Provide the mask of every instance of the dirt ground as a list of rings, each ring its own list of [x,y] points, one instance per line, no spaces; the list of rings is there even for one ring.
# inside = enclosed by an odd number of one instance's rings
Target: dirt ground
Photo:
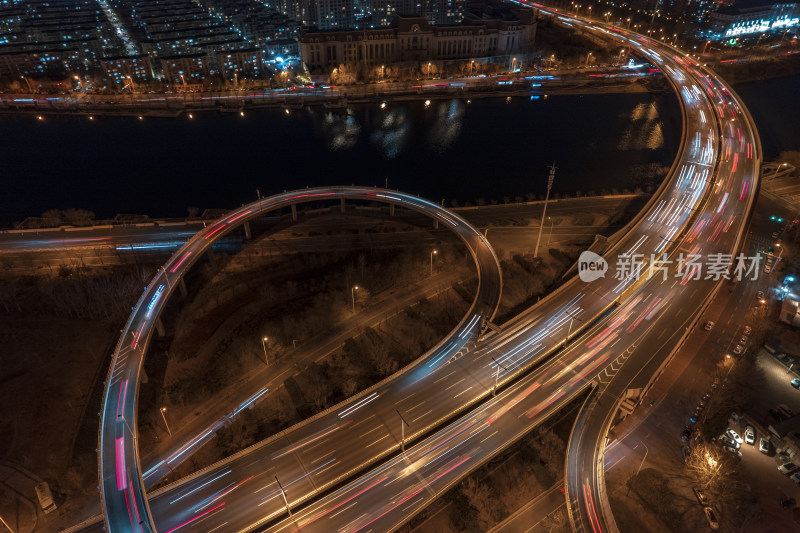
[[[100,400],[92,395],[96,379],[103,380],[104,376],[97,376],[102,360],[110,354],[118,335],[114,326],[93,321],[42,316],[0,315],[0,344],[3,353],[0,377],[0,460],[20,465],[50,483],[57,500],[68,497],[91,485],[96,478],[96,417],[87,417],[94,421],[94,432],[84,427],[84,415],[100,409],[99,403],[95,405],[89,400]]]

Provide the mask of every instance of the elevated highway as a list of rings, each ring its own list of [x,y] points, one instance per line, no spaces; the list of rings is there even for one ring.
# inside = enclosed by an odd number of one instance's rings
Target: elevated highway
[[[271,197],[243,207],[207,226],[175,253],[145,289],[123,330],[115,351],[106,381],[99,439],[99,467],[101,492],[105,514],[105,522],[109,531],[156,531],[146,498],[137,442],[137,401],[140,375],[148,344],[160,313],[177,284],[192,265],[218,240],[235,228],[264,213],[299,203],[351,199],[383,202],[401,206],[426,214],[455,232],[467,246],[478,268],[479,284],[475,299],[467,315],[450,335],[432,351],[431,355],[444,360],[474,343],[481,331],[481,320],[491,320],[496,310],[502,285],[497,258],[484,237],[461,218],[435,204],[411,195],[380,189],[360,187],[328,187],[289,192]],[[170,465],[163,461],[146,474],[153,475],[167,471]],[[251,398],[241,408],[256,400]],[[208,435],[199,435],[196,439],[203,439]]]
[[[680,296],[681,306],[662,318],[660,328],[675,332],[666,342],[655,336],[632,352],[630,358],[612,375],[598,381],[598,390],[581,409],[569,440],[566,467],[568,509],[575,531],[596,533],[618,531],[605,489],[604,470],[604,451],[609,430],[628,391],[635,392],[634,401],[638,401],[652,384],[672,355],[699,320],[702,313],[726,280],[722,278],[708,279],[705,274],[699,279],[690,279]],[[722,143],[722,155],[715,169],[715,196],[721,195],[722,201],[714,202],[714,196],[708,200],[713,211],[706,208],[687,232],[683,234],[679,246],[669,258],[676,263],[678,254],[701,253],[705,258],[717,255],[721,263],[735,267],[735,256],[741,247],[755,202],[762,156],[760,141],[753,119],[736,93],[712,72],[689,58],[685,58],[688,73],[704,91],[706,97],[715,109],[714,118]],[[663,51],[679,57],[680,52],[662,44]],[[726,220],[724,231],[718,231],[714,224]],[[723,200],[738,197],[732,203]],[[762,270],[757,264],[755,276]]]
[[[298,528],[323,531],[325,527],[349,531],[373,529],[387,531],[397,527],[473,469],[490,458],[589,385],[599,385],[588,406],[604,401],[615,408],[625,387],[658,371],[695,319],[697,314],[722,281],[708,278],[692,267],[678,273],[674,267],[677,257],[697,254],[705,260],[716,255],[723,265],[734,267],[731,256],[738,249],[756,193],[760,152],[757,135],[745,109],[727,89],[705,72],[689,77],[699,65],[659,43],[641,39],[637,46],[658,64],[671,69],[678,93],[694,95],[683,101],[695,129],[704,123],[712,159],[693,163],[707,168],[709,185],[690,211],[696,211],[659,252],[666,253],[665,277],[658,271],[621,307],[540,372],[536,372],[500,396],[501,409],[491,403],[465,417],[432,438],[426,440],[406,454],[282,523],[276,530]],[[581,449],[579,436],[570,443],[567,467],[568,497],[574,526],[579,530],[606,531],[610,525],[598,516],[609,514],[597,487],[602,487],[602,459]],[[601,435],[604,441],[608,422],[601,410],[584,409],[576,427],[586,425],[588,434]],[[645,259],[641,272],[652,274],[655,266]],[[585,447],[594,452],[596,441],[588,439]],[[563,368],[566,376],[560,382],[557,369]],[[608,388],[623,383],[622,388]]]
[[[495,384],[509,383],[561,349],[566,341],[580,336],[580,340],[479,410],[444,428],[465,437],[495,425],[497,438],[471,439],[464,445],[477,447],[484,452],[471,451],[431,477],[430,468],[443,466],[432,460],[418,465],[413,477],[432,481],[410,491],[417,500],[390,507],[402,482],[386,488],[372,478],[380,468],[346,486],[356,495],[341,506],[375,518],[364,527],[383,529],[402,522],[472,469],[530,428],[510,422],[501,429],[501,420],[521,419],[518,409],[524,409],[533,425],[614,366],[618,369],[654,329],[657,317],[666,315],[688,291],[680,280],[658,283],[629,274],[618,279],[608,276],[586,285],[577,278],[474,348],[466,342],[453,351],[449,345],[383,386],[357,398],[319,418],[153,496],[153,511],[159,531],[229,529],[246,531],[280,516],[285,509],[299,504],[401,447],[403,432],[397,408],[411,424],[405,436],[409,440],[421,437],[491,394]],[[660,52],[659,44],[637,40],[638,47],[660,65],[677,86],[684,110],[684,142],[673,169],[659,192],[635,226],[606,257],[674,253],[689,227],[711,232],[715,239],[737,233],[754,194],[755,177],[738,175],[722,180],[715,169],[731,142],[722,140],[716,108],[708,98],[705,88],[686,72],[685,57],[672,58]],[[119,484],[121,476],[106,462],[104,497],[115,494],[117,507],[105,505],[115,516],[111,531],[139,530],[133,517],[145,506],[142,483]],[[446,456],[465,450],[439,431],[383,467],[405,470],[393,462],[429,450],[443,450],[430,439],[445,438]],[[351,526],[353,517],[342,510],[324,518],[325,527]],[[130,349],[139,350],[136,328],[143,320],[134,313],[129,323]],[[245,207],[220,221],[222,227],[207,229],[199,237],[237,223]],[[190,260],[182,248],[165,267],[164,274]],[[146,309],[156,294],[145,294],[138,307]],[[587,30],[608,33],[612,30],[587,23]],[[167,279],[157,279],[147,288],[155,291]],[[307,509],[342,495],[337,491]],[[753,149],[746,150],[741,159],[753,158]],[[141,530],[153,528],[145,519]],[[118,385],[118,396],[128,390]],[[370,499],[358,496],[370,490]],[[474,324],[467,336],[477,333]],[[125,444],[124,426],[119,433]]]

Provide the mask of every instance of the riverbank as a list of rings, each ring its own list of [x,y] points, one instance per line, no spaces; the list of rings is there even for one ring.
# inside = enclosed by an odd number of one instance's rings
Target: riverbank
[[[399,82],[373,83],[338,86],[293,87],[277,89],[201,92],[180,92],[133,94],[77,94],[55,95],[27,94],[0,94],[0,114],[21,114],[52,115],[134,116],[178,117],[192,113],[213,111],[239,113],[256,108],[283,108],[288,111],[300,109],[306,106],[320,106],[333,110],[343,110],[349,105],[368,103],[378,100],[397,102],[424,100],[491,98],[507,96],[562,94],[640,93],[665,91],[667,87],[660,73],[632,73],[616,67],[559,71],[555,70],[533,73],[516,73],[505,76],[483,77],[479,76]]]

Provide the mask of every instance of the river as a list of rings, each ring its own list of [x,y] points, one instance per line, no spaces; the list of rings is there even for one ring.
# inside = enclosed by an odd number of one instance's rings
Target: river
[[[548,165],[555,161],[558,169],[553,190],[559,194],[653,186],[653,168],[671,166],[680,137],[679,105],[673,95],[634,94],[562,95],[530,99],[526,97],[434,101],[427,108],[423,102],[388,103],[385,110],[376,104],[351,106],[349,115],[331,113],[320,107],[285,112],[279,109],[248,110],[245,115],[209,113],[180,118],[61,117],[0,116],[0,184],[0,227],[53,208],[85,208],[104,218],[120,213],[139,213],[157,217],[185,217],[188,208],[231,208],[256,199],[256,188],[264,195],[292,188],[328,184],[385,185],[438,200],[469,202],[544,193]]]

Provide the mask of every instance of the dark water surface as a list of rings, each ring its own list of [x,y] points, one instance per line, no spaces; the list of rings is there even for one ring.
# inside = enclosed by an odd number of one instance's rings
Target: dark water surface
[[[781,151],[800,150],[800,75],[796,75],[764,81],[740,84],[734,87],[751,113],[758,128],[765,160],[775,159]]]
[[[671,166],[680,136],[679,109],[674,95],[614,94],[586,96],[551,96],[546,99],[496,99],[435,101],[427,109],[422,102],[390,103],[385,111],[374,105],[351,105],[349,116],[332,114],[321,108],[294,110],[288,116],[280,109],[249,110],[243,119],[238,114],[200,113],[193,118],[124,118],[48,117],[41,122],[30,116],[0,117],[0,222],[3,226],[52,208],[78,207],[92,210],[101,218],[120,213],[142,213],[157,217],[186,216],[186,207],[231,208],[256,199],[256,188],[266,194],[299,187],[329,184],[384,185],[419,194],[433,200],[501,199],[530,193],[543,194],[548,166],[554,159],[559,167],[553,191],[565,193],[631,188],[644,184],[641,176],[655,165]]]

